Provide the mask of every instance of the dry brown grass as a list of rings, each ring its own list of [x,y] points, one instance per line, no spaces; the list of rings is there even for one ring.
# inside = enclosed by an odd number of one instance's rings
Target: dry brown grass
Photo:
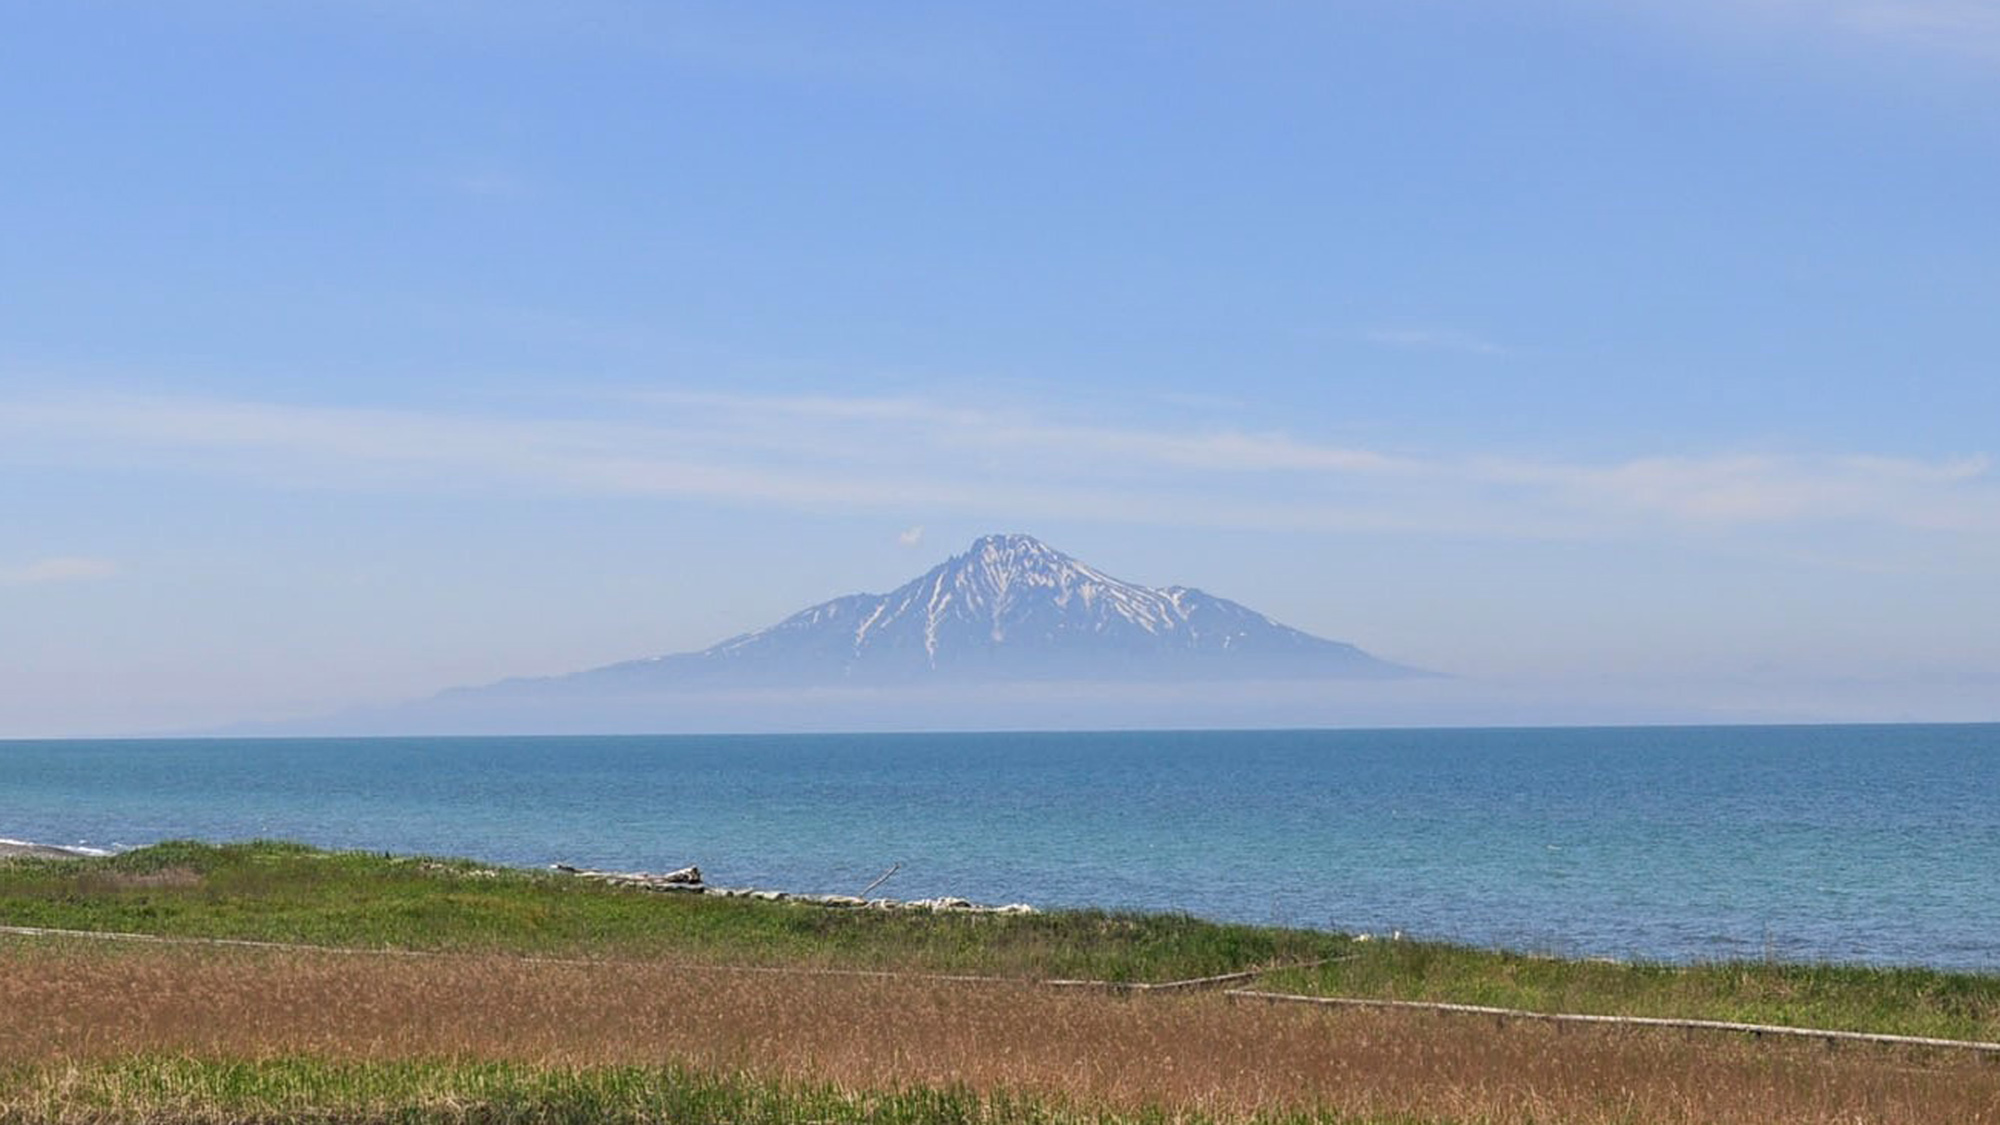
[[[78,877],[77,884],[80,892],[93,895],[145,889],[187,889],[203,884],[203,876],[192,868],[176,866],[155,871],[135,872],[108,870],[92,870]]]
[[[392,958],[249,950],[111,949],[50,940],[0,944],[0,1058],[18,1064],[88,1062],[151,1052],[254,1060],[302,1054],[340,1060],[443,1058],[570,1066],[676,1062],[776,1079],[831,1081],[852,1089],[954,1084],[1028,1091],[1118,1111],[1150,1106],[1230,1117],[1316,1108],[1360,1114],[1397,1113],[1493,1122],[2000,1123],[2000,1064],[1971,1056],[1712,1038],[1657,1031],[1550,1027],[1408,1013],[1342,1012],[1233,1003],[1217,995],[1126,997],[988,985],[685,970],[673,965],[558,964],[495,956]]]

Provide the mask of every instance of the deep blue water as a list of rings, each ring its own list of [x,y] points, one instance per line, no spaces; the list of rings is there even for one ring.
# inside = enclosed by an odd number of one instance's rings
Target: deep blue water
[[[1928,726],[654,737],[0,742],[0,837],[121,848],[172,838],[291,838],[326,846],[463,855],[534,867],[555,861],[649,870],[699,863],[712,883],[854,894],[894,861],[904,868],[877,893],[1190,911],[1208,917],[1429,936],[1562,954],[1687,959],[1765,956],[2000,969],[2000,725]]]

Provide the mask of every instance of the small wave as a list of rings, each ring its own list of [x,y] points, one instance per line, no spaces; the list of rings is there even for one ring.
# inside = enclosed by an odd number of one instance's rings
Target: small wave
[[[103,857],[116,854],[112,851],[83,845],[48,845],[29,841],[0,837],[0,847],[35,848],[49,848],[82,856],[95,857]]]

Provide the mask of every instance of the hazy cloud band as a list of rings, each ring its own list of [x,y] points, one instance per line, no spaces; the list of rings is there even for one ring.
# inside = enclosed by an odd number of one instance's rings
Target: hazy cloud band
[[[1275,431],[1080,425],[1021,409],[972,408],[914,398],[797,398],[662,391],[625,400],[618,418],[591,417],[584,399],[569,418],[544,418],[151,396],[105,395],[0,400],[1,458],[99,468],[167,469],[242,477],[281,487],[550,491],[697,498],[755,504],[958,512],[1014,518],[1091,518],[1174,526],[1393,530],[1534,537],[1723,532],[1805,524],[2000,537],[2000,485],[1985,454],[1924,460],[1868,454],[1810,455],[1766,452],[1642,455],[1601,463],[1484,455],[1415,454],[1323,444]]]

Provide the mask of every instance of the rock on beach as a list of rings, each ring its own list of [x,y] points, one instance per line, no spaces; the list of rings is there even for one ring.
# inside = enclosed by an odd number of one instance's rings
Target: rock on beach
[[[1036,907],[1023,903],[989,906],[954,897],[941,897],[906,901],[884,898],[868,899],[858,896],[835,894],[800,894],[759,888],[710,886],[704,883],[699,868],[693,865],[668,873],[600,871],[556,862],[551,869],[573,876],[611,885],[656,892],[705,894],[725,898],[752,898],[764,901],[788,901],[841,909],[869,909],[1012,915],[1039,913]]]

